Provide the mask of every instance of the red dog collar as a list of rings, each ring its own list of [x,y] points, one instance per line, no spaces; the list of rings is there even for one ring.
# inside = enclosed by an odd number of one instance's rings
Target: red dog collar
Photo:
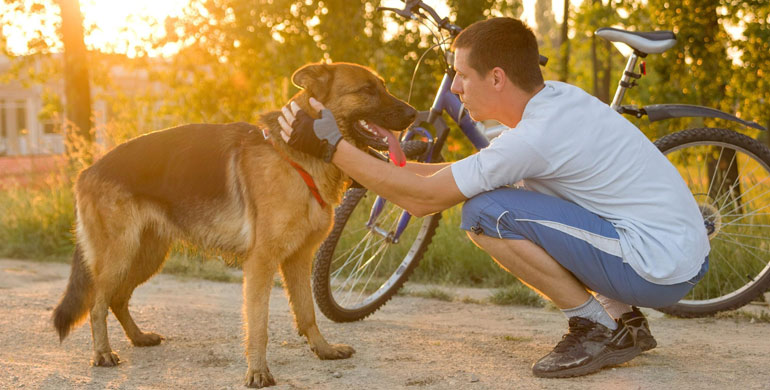
[[[323,209],[327,205],[323,200],[317,187],[311,175],[298,164],[290,159],[277,148],[275,149],[282,158],[286,161],[298,172],[309,189],[316,200]],[[270,142],[273,143],[267,130],[268,129],[261,129],[264,138]]]

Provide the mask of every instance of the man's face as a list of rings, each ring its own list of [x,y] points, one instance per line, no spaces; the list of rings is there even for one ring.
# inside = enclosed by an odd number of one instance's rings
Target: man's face
[[[454,61],[454,66],[456,73],[451,86],[451,91],[459,96],[472,118],[477,121],[492,119],[491,114],[491,110],[494,106],[494,100],[495,92],[492,79],[492,71],[485,75],[480,75],[475,69],[471,68],[468,62],[470,48],[457,48],[455,52]]]

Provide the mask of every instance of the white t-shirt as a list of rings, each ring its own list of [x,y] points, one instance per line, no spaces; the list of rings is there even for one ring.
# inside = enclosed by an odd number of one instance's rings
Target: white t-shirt
[[[528,103],[517,127],[505,131],[486,148],[451,165],[453,176],[461,192],[467,197],[522,181],[527,189],[558,197],[574,203],[611,222],[619,234],[622,257],[641,277],[653,283],[668,285],[689,280],[698,273],[710,248],[702,216],[691,193],[676,169],[639,129],[608,106],[579,88],[562,82],[549,81]]]

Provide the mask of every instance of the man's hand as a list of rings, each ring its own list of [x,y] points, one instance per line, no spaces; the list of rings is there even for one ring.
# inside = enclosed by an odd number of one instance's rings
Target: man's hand
[[[321,113],[321,118],[314,120],[293,101],[282,109],[282,116],[277,119],[282,129],[281,136],[292,148],[324,160],[329,163],[342,137],[335,119],[330,110],[326,109],[322,104],[313,98],[310,98],[309,102],[312,108]]]

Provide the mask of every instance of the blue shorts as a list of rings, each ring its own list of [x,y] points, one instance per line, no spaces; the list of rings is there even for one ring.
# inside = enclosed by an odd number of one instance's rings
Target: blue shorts
[[[610,298],[627,304],[645,307],[663,307],[671,305],[682,299],[705,274],[708,268],[708,256],[697,275],[688,281],[671,285],[655,284],[642,278],[620,257],[619,235],[611,223],[575,204],[555,197],[531,191],[509,188],[501,188],[480,194],[468,200],[463,207],[461,228],[475,234],[484,234],[491,237],[516,240],[523,239],[528,240],[540,246],[564,267],[574,274],[588,289]]]

